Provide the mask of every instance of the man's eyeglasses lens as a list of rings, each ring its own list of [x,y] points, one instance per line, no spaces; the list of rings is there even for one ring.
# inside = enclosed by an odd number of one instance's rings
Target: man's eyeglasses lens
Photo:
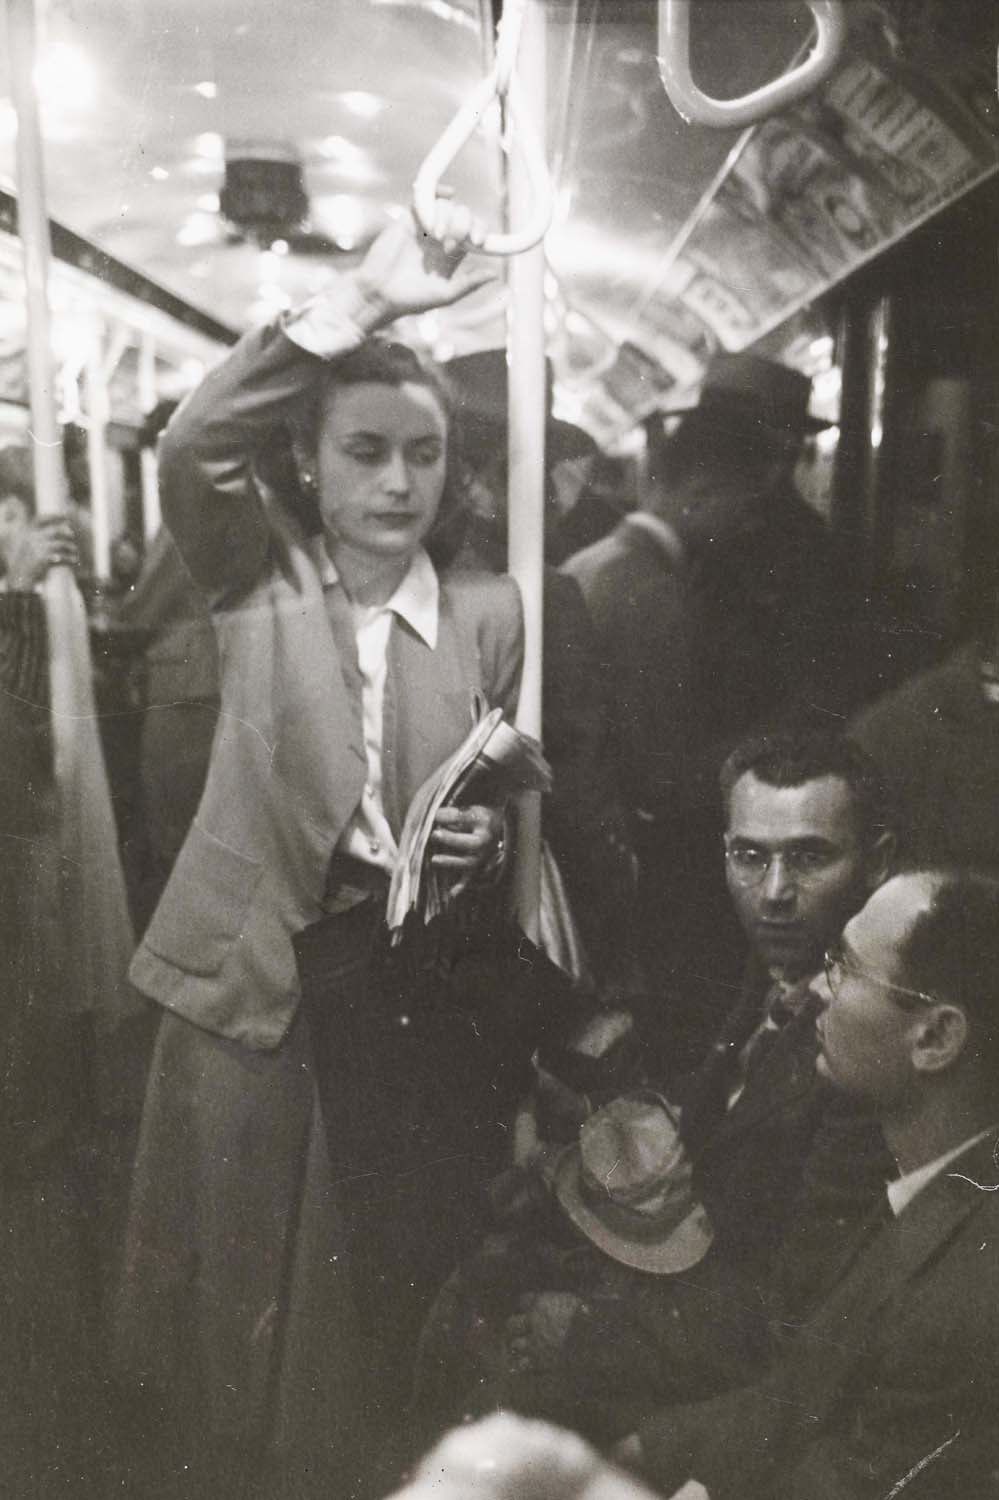
[[[768,873],[775,858],[780,858],[786,876],[798,884],[805,884],[821,875],[832,862],[835,856],[824,850],[791,847],[776,853],[756,846],[736,844],[726,847],[726,861],[733,876],[741,885],[752,886],[761,883]]]
[[[870,973],[854,965],[848,965],[841,947],[835,946],[824,953],[823,960],[823,967],[828,987],[833,999],[838,999],[841,986],[847,974],[852,973],[855,977],[880,986],[895,994],[902,995],[921,1004],[934,1005],[938,1003],[937,999],[929,994],[899,985],[878,975]]]

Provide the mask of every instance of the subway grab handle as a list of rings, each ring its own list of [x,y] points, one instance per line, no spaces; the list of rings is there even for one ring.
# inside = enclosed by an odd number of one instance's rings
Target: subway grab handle
[[[658,0],[658,66],[663,85],[677,112],[689,123],[724,129],[747,127],[785,109],[814,91],[834,70],[842,54],[847,32],[847,22],[843,0],[806,0],[816,25],[815,43],[805,60],[783,75],[741,97],[724,101],[704,94],[694,81],[690,69],[690,15],[692,0]]]
[[[524,0],[509,5],[499,30],[495,66],[463,104],[425,158],[413,183],[413,204],[416,217],[424,231],[432,235],[441,178],[474,133],[493,101],[505,101],[515,150],[520,152],[530,190],[531,210],[524,225],[506,232],[487,233],[479,252],[496,257],[512,257],[535,247],[545,236],[553,215],[553,194],[543,148],[531,121],[514,70],[524,12]]]

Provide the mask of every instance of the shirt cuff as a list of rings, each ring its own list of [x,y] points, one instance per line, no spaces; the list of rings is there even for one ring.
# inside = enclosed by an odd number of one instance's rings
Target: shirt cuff
[[[286,314],[281,321],[282,330],[287,337],[305,351],[324,359],[331,359],[351,351],[364,341],[384,320],[384,309],[378,300],[367,297],[350,277],[343,277],[324,289],[299,308]]]

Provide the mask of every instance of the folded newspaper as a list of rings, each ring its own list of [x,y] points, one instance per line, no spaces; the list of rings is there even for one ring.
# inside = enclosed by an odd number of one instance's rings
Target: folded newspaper
[[[424,782],[412,800],[399,842],[399,852],[389,892],[386,915],[387,926],[397,942],[409,912],[421,912],[426,923],[442,912],[447,900],[447,880],[440,878],[428,859],[428,844],[439,807],[479,801],[494,802],[523,791],[549,791],[552,774],[538,743],[504,720],[501,709],[493,709],[480,718],[459,748]]]

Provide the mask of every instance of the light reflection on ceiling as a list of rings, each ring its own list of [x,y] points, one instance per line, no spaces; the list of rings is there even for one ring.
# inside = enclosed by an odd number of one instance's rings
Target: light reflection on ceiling
[[[751,344],[923,218],[997,168],[994,46],[999,18],[976,0],[848,0],[852,51],[820,97],[745,136],[687,126],[667,102],[655,65],[655,0],[547,0],[550,156],[558,201],[547,248],[550,269],[546,324],[563,410],[609,437],[674,388],[694,384],[713,348]],[[419,162],[484,71],[489,0],[300,0],[281,8],[253,0],[52,0],[46,9],[37,79],[45,135],[48,196],[53,217],[186,301],[236,329],[293,305],[354,260],[390,214],[405,210]],[[781,71],[808,40],[808,11],[793,0],[695,0],[693,70],[708,91],[731,96]],[[293,231],[255,237],[222,216],[227,161],[261,158],[284,163],[307,195],[307,218]],[[504,293],[499,281],[452,315],[422,321],[412,331],[444,356],[503,341]],[[447,174],[456,194],[492,224],[501,222],[500,148],[492,116]],[[4,57],[0,57],[0,185],[12,190],[14,120]]]

